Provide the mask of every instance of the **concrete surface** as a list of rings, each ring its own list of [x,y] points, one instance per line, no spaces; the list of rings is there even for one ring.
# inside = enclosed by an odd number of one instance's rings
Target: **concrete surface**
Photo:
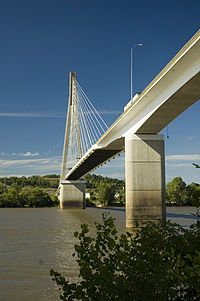
[[[125,138],[125,174],[126,196],[126,228],[135,227],[136,220],[140,223],[148,221],[157,221],[155,220],[165,219],[165,204],[164,200],[165,180],[164,151],[164,140],[162,135],[131,135]]]

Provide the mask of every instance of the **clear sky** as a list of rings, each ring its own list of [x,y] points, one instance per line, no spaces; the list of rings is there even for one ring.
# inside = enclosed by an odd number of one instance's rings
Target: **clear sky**
[[[70,71],[77,71],[77,79],[86,93],[97,109],[101,111],[104,119],[109,126],[121,114],[125,105],[130,101],[130,48],[137,43],[143,43],[143,47],[137,47],[134,52],[134,91],[142,91],[195,33],[200,28],[200,0],[169,0],[157,1],[142,0],[138,1],[130,0],[19,0],[0,0],[0,162],[0,177],[14,175],[25,175],[55,173],[59,174],[60,170],[68,95],[68,76]],[[169,125],[169,139],[166,139],[166,176],[167,182],[176,176],[181,176],[186,183],[200,182],[200,171],[192,166],[193,162],[200,163],[200,102],[197,102]],[[120,178],[124,178],[124,157],[120,157],[96,171],[95,173]],[[162,132],[166,137],[166,128]]]

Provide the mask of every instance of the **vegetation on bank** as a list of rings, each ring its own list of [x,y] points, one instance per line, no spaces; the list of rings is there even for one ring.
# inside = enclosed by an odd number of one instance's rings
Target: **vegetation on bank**
[[[47,188],[57,188],[59,184],[60,175],[52,174],[51,175],[47,175],[43,176],[35,175],[27,177],[23,176],[21,177],[13,177],[15,176],[8,177],[4,177],[0,178],[0,183],[1,183],[6,186],[16,185],[22,187],[29,186]]]
[[[56,193],[59,181],[59,176],[53,175],[48,175],[43,177],[41,176],[22,177],[20,178],[14,177],[4,178],[0,178],[0,207],[21,207],[19,208],[27,207],[51,207],[58,206],[59,202]]]
[[[89,174],[85,176],[85,179],[87,183],[86,185],[87,191],[89,195],[87,199],[88,200],[88,204],[103,205],[101,206],[121,205],[121,206],[125,205],[125,181],[123,180],[115,179],[98,175],[92,174],[93,175]]]
[[[94,204],[105,206],[118,205],[125,205],[125,180],[114,179],[97,175],[92,175],[88,174],[85,178],[87,182],[88,201]],[[166,184],[166,205],[183,206],[189,206],[194,205],[194,203],[200,200],[200,184],[196,183],[192,183],[188,185],[183,181],[181,177],[175,177],[172,181]]]
[[[58,204],[58,200],[55,194],[59,185],[60,176],[54,174],[52,175],[48,175],[42,176],[36,175],[28,177],[23,176],[21,177],[4,177],[0,178],[0,207],[39,207],[54,206]],[[88,205],[95,204],[101,204],[104,206],[112,205],[117,203],[119,205],[124,205],[125,201],[124,181],[96,175],[89,175],[85,175],[87,192],[89,192]],[[30,200],[31,196],[36,190],[32,188],[41,188],[43,192],[41,194],[41,201],[36,201]],[[50,195],[48,200],[46,194]],[[51,201],[52,197],[54,199]]]
[[[59,185],[59,175],[52,174],[50,175],[40,176],[36,175],[28,177],[8,177],[0,178],[0,207],[31,207],[56,206],[58,203],[56,192]],[[85,176],[87,196],[87,205],[107,206],[125,206],[125,181],[101,176],[99,175],[89,174]],[[192,183],[188,185],[183,181],[181,177],[176,177],[166,185],[166,204],[169,205],[181,206],[194,204],[200,200],[200,184],[196,183]],[[31,200],[33,194],[37,194],[36,198],[40,195],[41,199],[36,201]],[[37,189],[32,189],[35,188],[40,188],[40,194]],[[197,164],[195,166],[199,168]]]
[[[183,181],[181,177],[175,177],[171,182],[167,183],[166,188],[166,204],[173,205],[181,206],[188,205],[193,205],[200,201],[200,184],[196,183],[192,183],[188,185]]]
[[[6,208],[13,207],[21,207],[19,208],[28,207],[51,207],[58,206],[59,203],[56,195],[51,195],[51,196],[43,189],[39,187],[36,187],[25,189],[19,186],[12,185],[12,186],[5,189],[5,188],[0,185],[0,207]]]

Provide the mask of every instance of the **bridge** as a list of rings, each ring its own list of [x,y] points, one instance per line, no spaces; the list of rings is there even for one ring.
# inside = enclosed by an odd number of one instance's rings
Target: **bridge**
[[[136,219],[138,222],[153,221],[161,219],[165,219],[165,170],[164,137],[158,133],[184,111],[200,99],[200,29],[177,54],[142,92],[141,94],[136,94],[125,107],[123,112],[119,117],[88,149],[83,152],[81,145],[81,136],[84,136],[84,125],[80,125],[86,121],[87,117],[94,114],[93,111],[86,111],[78,108],[78,100],[82,97],[86,97],[79,84],[77,84],[75,73],[70,73],[69,96],[68,110],[63,155],[63,159],[60,186],[60,200],[62,208],[84,208],[85,204],[84,198],[85,182],[80,178],[121,153],[125,151],[125,177],[126,199],[126,223],[127,227],[134,227]],[[66,173],[66,165],[68,160],[69,150],[72,139],[70,132],[73,127],[76,134],[76,147],[77,151],[76,160]],[[95,127],[98,122],[102,130],[105,125],[102,120],[96,117],[94,124],[91,123],[90,127]],[[85,130],[85,136],[90,135],[89,130]]]

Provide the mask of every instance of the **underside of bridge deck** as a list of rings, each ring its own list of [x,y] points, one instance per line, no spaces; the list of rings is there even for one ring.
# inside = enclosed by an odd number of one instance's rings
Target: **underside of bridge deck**
[[[193,104],[200,99],[200,72],[193,77],[184,85],[178,90],[152,114],[150,118],[137,130],[136,134],[154,134],[158,133],[172,121],[183,112]]]
[[[106,161],[113,158],[115,156],[123,150],[119,149],[113,149],[115,150],[109,149],[97,149],[93,151],[93,153],[87,158],[86,158],[84,162],[78,167],[76,169],[73,173],[66,178],[68,180],[75,180],[79,179],[84,175],[88,173],[88,172],[92,170],[96,167],[102,164]]]

